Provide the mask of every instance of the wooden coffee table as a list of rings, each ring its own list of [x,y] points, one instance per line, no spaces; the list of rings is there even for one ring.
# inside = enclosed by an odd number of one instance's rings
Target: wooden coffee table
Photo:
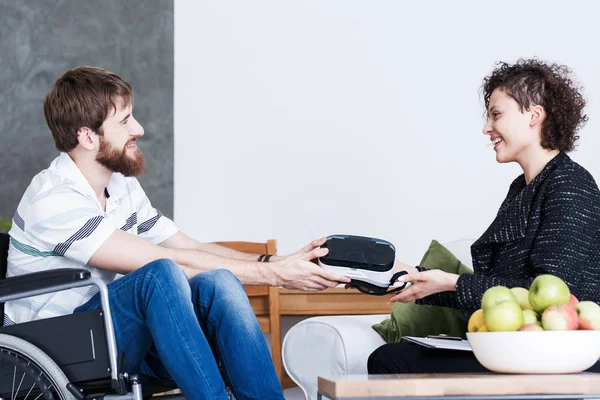
[[[440,399],[444,398],[473,400],[478,399],[492,400],[499,399],[569,399],[600,398],[600,373],[588,373],[553,375],[517,375],[483,373],[479,374],[414,374],[392,375],[355,375],[318,378],[318,399],[340,400],[344,399],[361,400],[368,399],[372,400],[409,399]]]

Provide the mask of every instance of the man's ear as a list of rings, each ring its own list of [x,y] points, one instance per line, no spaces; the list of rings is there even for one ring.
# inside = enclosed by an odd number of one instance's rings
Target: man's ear
[[[546,118],[546,113],[544,107],[543,107],[539,105],[535,105],[530,109],[531,117],[530,123],[530,127],[533,127],[539,124],[543,123],[543,122]]]
[[[81,146],[87,150],[92,150],[97,147],[98,137],[96,133],[87,127],[83,126],[78,129],[77,133],[78,141]]]

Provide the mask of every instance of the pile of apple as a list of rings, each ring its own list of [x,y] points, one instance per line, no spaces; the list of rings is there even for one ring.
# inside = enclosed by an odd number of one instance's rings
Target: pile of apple
[[[535,278],[529,290],[521,287],[509,288],[502,286],[497,286],[487,289],[482,298],[481,308],[472,314],[468,322],[468,332],[475,332],[570,330],[600,330],[600,306],[592,301],[580,301],[572,294],[564,281],[556,276],[545,274]]]

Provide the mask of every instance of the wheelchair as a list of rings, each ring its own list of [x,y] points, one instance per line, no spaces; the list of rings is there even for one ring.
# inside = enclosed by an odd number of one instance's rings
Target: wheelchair
[[[0,233],[0,316],[4,321],[4,302],[74,288],[95,285],[100,291],[102,309],[84,312],[0,327],[0,399],[48,399],[93,400],[97,399],[134,400],[148,399],[151,395],[178,388],[173,381],[153,378],[140,374],[126,373],[120,366],[121,357],[117,352],[116,342],[109,304],[108,291],[105,283],[99,279],[91,277],[89,271],[82,269],[62,269],[45,271],[6,278],[9,234]],[[165,400],[185,399],[182,394],[160,396]]]

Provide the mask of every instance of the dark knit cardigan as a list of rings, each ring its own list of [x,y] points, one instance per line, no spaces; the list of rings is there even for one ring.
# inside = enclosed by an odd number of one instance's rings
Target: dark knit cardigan
[[[481,298],[488,288],[499,285],[528,288],[535,277],[541,274],[552,274],[564,280],[573,294],[581,301],[586,300],[600,302],[600,190],[590,173],[574,161],[565,153],[561,152],[547,164],[543,170],[527,185],[523,174],[513,181],[495,219],[485,232],[471,247],[474,274],[464,274],[459,277],[455,291],[442,292],[417,300],[417,304],[435,305],[460,309],[467,316],[480,308]]]

